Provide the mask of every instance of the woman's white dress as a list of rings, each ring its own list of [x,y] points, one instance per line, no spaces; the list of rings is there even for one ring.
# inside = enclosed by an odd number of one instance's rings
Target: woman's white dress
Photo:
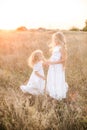
[[[65,70],[64,72],[63,64],[52,64],[54,65],[50,65],[48,71],[47,77],[47,81],[46,90],[49,95],[54,98],[58,100],[58,99],[62,100],[60,99],[66,98],[66,94],[68,89],[68,86],[66,82],[65,81]],[[54,49],[52,55],[50,59],[50,61],[55,61],[60,60],[61,56],[60,48],[62,47],[59,46],[58,46],[54,47]]]
[[[21,90],[25,93],[27,92],[34,95],[44,94],[45,82],[44,80],[36,75],[35,72],[36,71],[43,76],[44,76],[43,65],[42,67],[42,62],[38,62],[38,63],[34,65],[33,71],[31,75],[27,84],[28,85],[24,85],[20,86]]]

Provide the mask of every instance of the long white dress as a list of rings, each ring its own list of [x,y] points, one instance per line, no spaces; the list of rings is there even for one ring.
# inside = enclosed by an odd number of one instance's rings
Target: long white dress
[[[28,82],[27,85],[24,85],[20,86],[21,90],[25,93],[27,92],[33,95],[35,95],[44,94],[45,82],[42,78],[38,77],[35,73],[35,71],[39,71],[37,72],[42,75],[43,76],[44,76],[44,72],[42,64],[42,62],[37,62],[39,63],[35,64],[32,72]]]
[[[49,95],[53,98],[57,99],[58,100],[59,99],[60,100],[64,98],[66,98],[66,94],[68,89],[68,86],[66,82],[65,81],[65,72],[63,66],[63,64],[53,64],[55,65],[50,65],[48,71],[47,77],[47,81],[46,90]],[[52,55],[50,59],[50,61],[55,61],[60,60],[61,56],[60,48],[62,47],[59,46],[58,46],[54,47],[54,49]]]

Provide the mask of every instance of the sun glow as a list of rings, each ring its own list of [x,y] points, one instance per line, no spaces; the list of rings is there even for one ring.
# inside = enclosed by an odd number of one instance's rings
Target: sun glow
[[[46,27],[47,28],[59,28],[66,29],[71,27],[72,26],[80,27],[80,28],[84,26],[84,23],[87,18],[87,1],[85,0],[0,0],[0,29],[14,29],[20,26],[25,26],[28,28]]]

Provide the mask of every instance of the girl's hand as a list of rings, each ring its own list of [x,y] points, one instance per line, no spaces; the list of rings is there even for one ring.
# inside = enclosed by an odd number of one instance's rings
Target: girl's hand
[[[43,65],[47,67],[49,66],[48,62],[44,62],[44,64]]]
[[[51,61],[47,61],[48,66],[49,65],[53,64],[55,63]]]
[[[51,61],[48,61],[45,63],[49,66],[51,63]]]
[[[46,80],[46,78],[44,77],[41,78],[44,80]]]

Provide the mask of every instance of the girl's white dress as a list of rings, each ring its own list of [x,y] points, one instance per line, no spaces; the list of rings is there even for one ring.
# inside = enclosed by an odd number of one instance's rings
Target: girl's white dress
[[[24,93],[27,92],[31,94],[36,95],[43,94],[44,92],[45,85],[45,81],[41,78],[36,75],[35,72],[36,71],[38,71],[38,73],[44,76],[43,65],[42,67],[42,62],[38,62],[38,63],[34,65],[33,71],[31,75],[27,84],[28,85],[24,85],[20,86],[21,89]]]
[[[46,90],[49,95],[54,98],[58,100],[58,99],[62,100],[60,99],[66,98],[66,94],[68,89],[68,86],[66,82],[65,81],[65,70],[64,72],[63,64],[52,64],[54,65],[50,65],[48,71],[47,77],[47,81]],[[60,60],[61,56],[60,48],[62,47],[59,46],[58,46],[54,47],[54,49],[52,55],[50,59],[50,61],[55,61]]]

